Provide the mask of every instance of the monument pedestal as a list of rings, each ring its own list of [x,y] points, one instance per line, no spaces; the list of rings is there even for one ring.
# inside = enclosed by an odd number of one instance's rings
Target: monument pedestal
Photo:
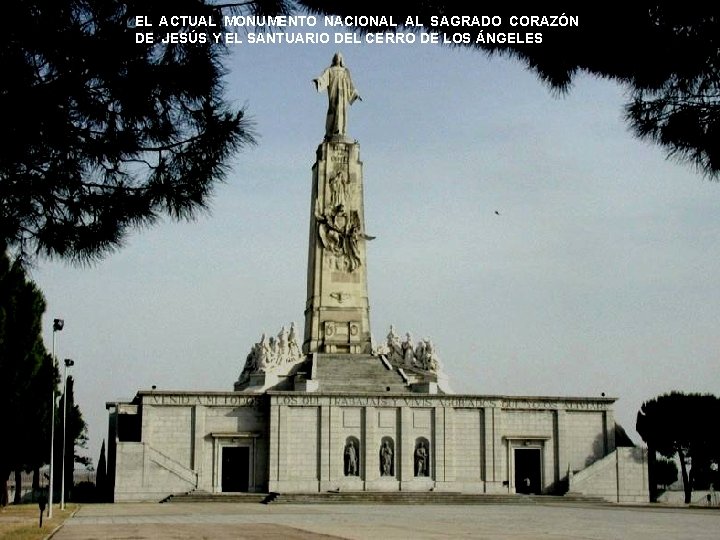
[[[343,138],[332,138],[319,145],[313,171],[306,305],[303,353],[318,353],[370,354],[371,350],[365,242],[372,237],[365,235],[364,217],[362,164],[359,158],[359,144]]]

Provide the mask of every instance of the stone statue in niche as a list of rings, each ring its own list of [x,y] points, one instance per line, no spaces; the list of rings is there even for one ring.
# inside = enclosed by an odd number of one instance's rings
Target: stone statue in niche
[[[394,466],[393,460],[394,458],[393,451],[388,441],[384,440],[381,446],[380,454],[380,458],[381,476],[393,476],[393,472]]]
[[[318,92],[326,89],[328,96],[328,108],[326,118],[325,138],[329,139],[333,137],[346,135],[347,125],[347,111],[350,105],[358,99],[362,100],[354,87],[349,70],[345,67],[342,55],[338,52],[334,56],[330,67],[326,68],[322,74],[313,81]]]
[[[353,441],[351,440],[347,442],[344,453],[345,461],[345,476],[358,476],[358,457],[357,450]]]
[[[420,441],[417,446],[415,452],[415,477],[425,477],[429,475],[428,461],[429,457],[427,448],[424,441]]]

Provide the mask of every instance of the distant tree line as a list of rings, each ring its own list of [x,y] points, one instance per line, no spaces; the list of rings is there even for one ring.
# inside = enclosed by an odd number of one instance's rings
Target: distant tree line
[[[53,392],[57,395],[60,380],[57,367],[43,342],[41,321],[46,305],[42,293],[28,277],[19,261],[11,261],[4,249],[0,254],[0,431],[3,441],[0,445],[0,506],[8,505],[8,481],[10,474],[15,473],[15,503],[21,502],[21,471],[33,472],[33,488],[37,490],[49,480],[40,478],[40,467],[49,462],[52,412],[51,405]],[[75,460],[86,463],[88,458],[75,458],[75,446],[86,444],[86,426],[79,408],[74,402],[73,381],[69,376],[67,388],[66,486],[71,487]],[[65,396],[58,400],[55,415],[54,465],[59,472],[62,462],[62,414]],[[60,486],[60,473],[55,474],[56,488]]]

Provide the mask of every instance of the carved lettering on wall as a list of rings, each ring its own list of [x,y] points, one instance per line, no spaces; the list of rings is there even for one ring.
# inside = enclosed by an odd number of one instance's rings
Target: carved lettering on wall
[[[307,396],[282,396],[278,397],[280,405],[303,406],[319,406],[323,405],[355,407],[359,406],[384,407],[414,407],[491,408],[498,408],[516,410],[522,409],[537,410],[541,409],[554,410],[599,411],[609,410],[611,403],[604,401],[582,400],[566,400],[561,398],[557,400],[542,399],[534,400],[524,398],[469,396],[398,396]]]
[[[260,398],[256,396],[232,395],[192,395],[176,394],[172,395],[164,394],[161,395],[153,394],[144,396],[145,401],[152,405],[168,405],[189,406],[193,405],[218,406],[258,407],[260,404]]]

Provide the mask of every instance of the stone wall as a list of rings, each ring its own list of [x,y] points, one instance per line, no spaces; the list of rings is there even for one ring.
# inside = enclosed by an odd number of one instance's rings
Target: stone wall
[[[448,490],[470,492],[515,492],[513,472],[515,449],[535,449],[540,452],[540,492],[557,493],[564,489],[569,462],[591,463],[603,455],[604,450],[615,446],[606,429],[610,400],[565,400],[560,398],[519,398],[472,396],[437,396],[303,395],[287,392],[273,392],[271,396],[270,422],[278,427],[271,430],[269,491],[283,492],[325,490]],[[358,471],[350,474],[345,469],[344,452],[351,439],[358,442]],[[393,445],[393,475],[382,475],[380,450],[384,440]],[[421,443],[425,445],[429,458],[428,475],[418,474],[416,452]]]
[[[562,464],[574,471],[580,471],[602,457],[606,454],[605,447],[605,435],[603,425],[603,416],[595,413],[570,411],[566,413],[566,430],[572,441],[568,448],[568,452],[566,456],[567,463]]]
[[[143,411],[143,442],[159,450],[164,454],[187,468],[192,468],[193,432],[193,407],[163,406],[144,406]]]
[[[569,492],[590,496],[601,497],[610,502],[626,503],[631,502],[649,502],[649,497],[647,467],[647,450],[643,448],[631,447],[621,447],[571,477],[569,484]]]
[[[266,491],[268,466],[267,410],[262,399],[254,396],[241,396],[236,393],[160,392],[139,393],[136,405],[116,404],[112,406],[108,455],[114,457],[114,467],[109,467],[116,501],[160,500],[168,495],[196,490],[211,492],[222,492],[220,459],[225,446],[246,446],[250,452],[249,491]],[[118,415],[131,415],[141,420],[141,441],[123,441],[114,428]]]
[[[288,478],[293,481],[313,483],[315,488],[319,479],[319,447],[318,440],[320,436],[319,429],[319,411],[317,407],[298,407],[287,409],[287,421],[286,428],[292,431],[292,436],[288,438],[287,443],[286,464],[285,468]]]
[[[141,393],[134,406],[117,405],[111,415],[111,427],[119,413],[142,421],[141,441],[123,441],[111,434],[108,456],[115,459],[115,500],[159,500],[170,494],[198,490],[219,493],[223,488],[222,455],[227,446],[248,449],[248,491],[313,492],[337,489],[345,491],[459,491],[471,493],[516,492],[515,460],[539,455],[537,492],[562,494],[567,486],[567,472],[586,469],[572,477],[572,489],[613,499],[647,500],[646,463],[628,448],[613,454],[611,399],[517,398],[490,396],[315,394],[276,391],[264,396],[250,396],[237,393],[164,393]],[[356,468],[348,469],[348,444],[354,447]],[[421,446],[426,465],[420,469],[418,458]]]
[[[482,491],[483,469],[483,418],[481,409],[455,409],[454,414],[454,443],[455,457],[454,461],[456,481],[460,483],[463,491]]]

